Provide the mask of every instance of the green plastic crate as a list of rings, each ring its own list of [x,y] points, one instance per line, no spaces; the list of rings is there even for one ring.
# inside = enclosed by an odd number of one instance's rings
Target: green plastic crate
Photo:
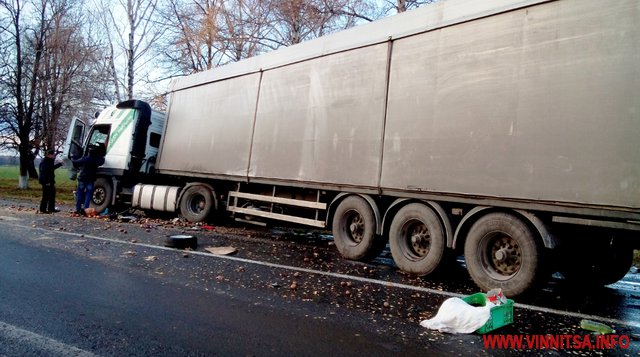
[[[513,323],[513,307],[514,301],[508,298],[506,303],[492,307],[490,311],[490,318],[482,327],[475,331],[476,333],[483,334],[507,325]],[[485,306],[487,301],[485,293],[477,293],[461,298],[467,303],[474,306]]]

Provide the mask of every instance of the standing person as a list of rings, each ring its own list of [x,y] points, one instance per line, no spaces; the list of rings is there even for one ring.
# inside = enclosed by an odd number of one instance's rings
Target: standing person
[[[88,155],[78,160],[73,160],[74,167],[78,167],[80,170],[78,177],[76,207],[75,214],[84,214],[86,209],[89,208],[93,195],[94,187],[94,183],[96,179],[97,168],[104,164],[105,160],[95,147],[90,147],[88,151]]]
[[[53,150],[48,150],[45,156],[40,163],[39,168],[39,182],[42,186],[42,197],[39,209],[39,213],[45,213],[43,214],[58,212],[60,211],[55,208],[55,170],[63,165],[61,162],[55,163],[56,152]]]

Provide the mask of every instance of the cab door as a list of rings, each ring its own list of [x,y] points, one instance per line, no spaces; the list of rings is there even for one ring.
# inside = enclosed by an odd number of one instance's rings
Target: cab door
[[[84,153],[84,149],[83,144],[85,140],[86,130],[86,123],[81,119],[77,118],[72,120],[65,142],[64,150],[63,155],[63,160],[65,164],[65,167],[70,168],[72,167],[71,160],[81,158]]]

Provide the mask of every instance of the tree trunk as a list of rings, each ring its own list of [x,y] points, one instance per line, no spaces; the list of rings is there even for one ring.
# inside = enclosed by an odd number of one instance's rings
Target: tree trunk
[[[134,56],[134,35],[132,31],[129,35],[129,43],[127,69],[127,83],[128,99],[133,99],[134,74],[134,67],[135,63]]]
[[[28,175],[30,179],[37,179],[38,177],[38,172],[35,167],[35,155],[30,150],[27,165],[28,165],[27,170],[28,168]]]
[[[19,150],[19,156],[20,168],[18,188],[22,190],[25,190],[29,188],[29,160],[31,155],[31,151],[26,147],[20,145]]]

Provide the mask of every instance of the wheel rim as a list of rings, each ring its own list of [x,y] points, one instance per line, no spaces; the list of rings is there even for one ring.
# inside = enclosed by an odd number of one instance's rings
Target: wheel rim
[[[354,210],[351,210],[346,213],[345,227],[344,228],[350,240],[356,245],[362,242],[364,238],[365,230],[365,221],[363,216],[359,212]]]
[[[195,214],[200,214],[204,209],[206,205],[206,198],[202,195],[195,195],[189,200],[188,205],[188,207],[189,211]]]
[[[493,279],[500,280],[507,280],[516,274],[520,269],[522,265],[522,253],[517,241],[512,237],[503,233],[497,233],[486,236],[483,240],[480,251],[482,264]]]
[[[100,187],[96,187],[98,188],[95,188],[92,200],[94,204],[98,205],[98,206],[102,204],[105,200],[106,194],[104,188]]]
[[[431,246],[431,234],[427,226],[421,220],[410,220],[403,225],[401,233],[403,245],[403,250],[408,257],[415,260],[426,257],[429,253]]]

